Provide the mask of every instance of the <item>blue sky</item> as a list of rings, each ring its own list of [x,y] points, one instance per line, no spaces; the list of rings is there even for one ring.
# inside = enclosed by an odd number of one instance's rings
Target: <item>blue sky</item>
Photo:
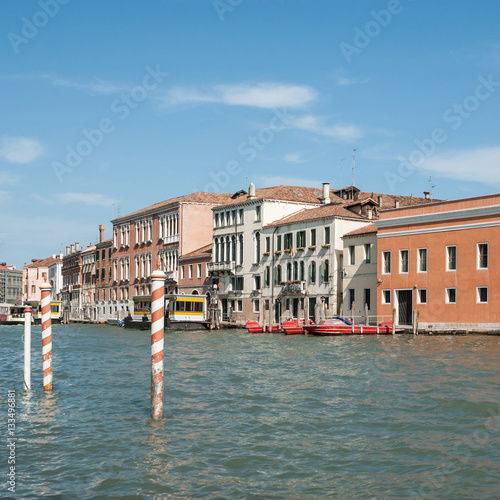
[[[432,0],[313,0],[106,0],[20,0],[0,3],[0,17],[0,260],[22,267],[23,263],[55,253],[77,240],[82,246],[96,241],[99,223],[106,224],[106,237],[111,236],[111,219],[159,201],[200,190],[234,192],[254,182],[258,188],[281,184],[318,185],[328,180],[334,188],[352,183],[352,150],[356,148],[356,185],[366,191],[421,195],[430,186],[434,198],[452,199],[500,191],[500,136],[497,129],[500,104],[500,4],[494,1]]]

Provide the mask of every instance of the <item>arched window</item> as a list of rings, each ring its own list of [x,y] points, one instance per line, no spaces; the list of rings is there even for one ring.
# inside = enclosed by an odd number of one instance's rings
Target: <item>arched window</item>
[[[312,261],[310,265],[310,281],[311,283],[315,283],[316,281],[316,265],[315,261]]]
[[[329,261],[330,260],[326,259],[324,265],[324,271],[323,280],[325,283],[329,281],[329,273],[330,275],[329,268]]]
[[[300,280],[303,281],[305,280],[305,268],[304,261],[301,261],[300,264]]]
[[[197,290],[192,290],[191,294],[194,295],[199,295],[199,291]]]
[[[243,253],[244,249],[243,244],[243,236],[241,233],[239,236],[239,264],[243,264]]]
[[[229,236],[227,237],[226,238],[226,261],[230,261],[231,259],[231,249],[230,240]]]
[[[298,265],[297,261],[294,261],[293,266],[293,280],[298,280]]]
[[[260,232],[257,232],[255,235],[255,255],[254,262],[256,263],[260,263],[261,253],[261,249]]]
[[[214,262],[219,262],[219,250],[220,252],[219,239],[217,238],[215,238],[214,243],[215,249]]]
[[[268,266],[266,266],[264,274],[264,286],[268,287],[270,284],[270,267]]]
[[[220,260],[218,261],[222,262],[224,261],[225,253],[225,251],[224,238],[221,238],[220,243]]]
[[[292,277],[292,267],[291,263],[287,263],[287,273],[286,277],[287,281],[291,281]]]
[[[236,237],[234,234],[231,239],[231,259],[232,261],[236,261]]]

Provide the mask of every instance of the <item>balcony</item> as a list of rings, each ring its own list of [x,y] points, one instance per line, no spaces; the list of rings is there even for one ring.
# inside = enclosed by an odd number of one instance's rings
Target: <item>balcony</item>
[[[163,243],[166,244],[178,243],[179,241],[179,235],[173,235],[169,236],[165,236],[163,239]]]
[[[210,275],[225,274],[235,274],[235,261],[226,261],[224,262],[208,262],[208,271]]]
[[[301,281],[297,282],[281,282],[282,286],[281,293],[284,294],[294,295],[295,294],[301,294],[305,292],[305,281]]]
[[[165,273],[167,277],[166,278],[166,282],[169,283],[173,283],[177,284],[178,280],[178,271],[166,271]]]

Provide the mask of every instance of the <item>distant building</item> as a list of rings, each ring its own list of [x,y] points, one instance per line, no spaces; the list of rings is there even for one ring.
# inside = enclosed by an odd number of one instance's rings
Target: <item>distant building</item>
[[[63,257],[62,277],[63,277],[62,301],[63,313],[63,319],[66,321],[83,319],[82,300],[82,271],[81,250],[78,242],[66,247],[66,253]]]
[[[48,283],[52,286],[51,293],[51,301],[59,301],[62,288],[62,273],[63,257],[62,252],[58,255],[53,255],[44,259],[32,259],[31,264],[23,266],[23,302],[37,308],[41,299],[40,284]]]
[[[97,317],[95,308],[96,282],[95,271],[96,267],[95,263],[96,253],[96,246],[89,244],[90,245],[81,251],[81,264],[82,268],[81,273],[82,280],[81,297],[81,304],[83,316],[83,319],[87,321],[96,321]]]
[[[208,273],[208,265],[211,261],[212,255],[212,243],[184,255],[179,258],[179,267],[178,294],[193,294],[205,295],[212,290],[212,280]]]
[[[100,241],[96,244],[95,257],[95,281],[96,285],[95,310],[94,316],[96,322],[104,322],[110,319],[117,320],[118,308],[117,302],[113,303],[111,298],[112,282],[112,269],[113,263],[112,248],[113,238],[104,240],[104,225],[99,225],[100,237]],[[129,311],[127,304],[121,318],[128,315]]]
[[[344,250],[343,255],[343,309],[342,314],[347,317],[354,317],[355,322],[364,322],[368,311],[368,323],[373,324],[381,323],[381,319],[377,317],[377,228],[374,222],[343,235]],[[387,316],[386,320],[392,319]]]
[[[17,270],[14,266],[9,266],[5,263],[0,263],[0,303],[6,303],[15,305],[23,303],[22,292],[22,286],[23,274],[21,270]]]
[[[496,250],[500,245],[500,194],[496,194],[389,210],[381,213],[377,222],[378,270],[379,285],[377,299],[378,314],[390,315],[395,308],[397,325],[411,325],[414,310],[419,312],[419,326],[425,328],[478,330],[485,329],[500,329],[500,286],[497,278],[500,267],[500,257]]]

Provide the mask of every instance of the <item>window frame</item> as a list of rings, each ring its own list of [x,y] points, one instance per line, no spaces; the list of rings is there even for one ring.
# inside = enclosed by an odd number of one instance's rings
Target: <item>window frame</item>
[[[479,270],[488,270],[489,266],[489,243],[487,242],[478,242],[476,246],[477,252],[477,260],[476,269]],[[481,259],[480,246],[484,246],[482,245],[486,246],[486,266],[483,267],[479,264],[481,264]]]
[[[387,251],[382,251],[382,274],[389,275],[391,274],[392,270],[392,251],[390,250],[385,250]],[[389,270],[387,273],[386,269],[386,256],[388,256]]]
[[[457,245],[447,245],[446,248],[446,252],[445,256],[446,260],[446,271],[449,272],[456,272],[457,268],[457,259],[458,261],[457,254]],[[450,251],[453,247],[454,251],[454,268],[450,268]]]
[[[487,286],[480,286],[476,287],[476,303],[479,304],[488,304],[489,302],[489,287]],[[480,290],[486,290],[486,300],[484,301],[480,300],[481,296],[480,295]]]
[[[427,304],[427,288],[418,288],[417,291],[417,303],[420,304]],[[425,292],[425,300],[423,301],[421,296],[422,292]]]
[[[381,291],[382,294],[381,299],[381,303],[385,305],[385,304],[389,305],[392,303],[391,298],[391,289],[384,289],[382,290]],[[386,295],[387,293],[388,295],[388,300],[387,302]]]
[[[408,274],[409,272],[409,249],[400,249],[399,252],[399,274]],[[406,271],[403,270],[403,253],[406,253]]]
[[[428,269],[428,248],[426,247],[422,247],[417,249],[417,273],[427,273]],[[421,270],[421,251],[425,251],[425,270]]]
[[[445,303],[448,304],[456,304],[457,302],[457,288],[455,287],[446,287],[445,290]],[[452,290],[454,290],[455,297],[454,298],[455,300],[453,301],[448,300],[450,299],[449,292]]]

